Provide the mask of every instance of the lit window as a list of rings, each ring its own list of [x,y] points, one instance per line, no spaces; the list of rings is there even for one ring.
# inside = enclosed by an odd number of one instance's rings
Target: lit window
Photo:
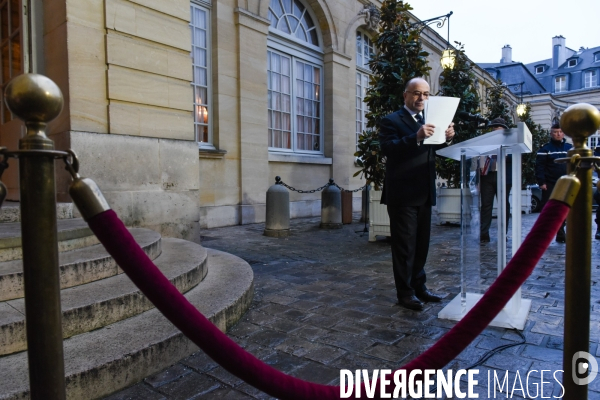
[[[191,4],[191,18],[190,23],[192,39],[193,88],[194,92],[194,114],[195,136],[201,147],[213,148],[213,141],[210,120],[211,122],[210,113],[211,109],[210,104],[211,91],[210,84],[210,67],[209,10],[196,4]]]
[[[568,61],[568,65],[566,66],[570,67],[573,67],[577,65],[577,59],[571,59],[569,60]]]
[[[594,70],[590,71],[586,71],[584,75],[584,87],[587,88],[593,87],[597,86],[597,72]]]
[[[323,77],[323,53],[319,46],[319,34],[308,9],[298,0],[271,0],[269,8],[269,17],[271,24],[268,39],[267,64],[268,112],[268,143],[270,151],[316,154],[323,154],[323,122],[322,117],[323,103],[322,99]]]
[[[567,90],[566,80],[566,76],[559,76],[555,78],[555,92],[563,92]]]
[[[535,72],[536,74],[540,74],[544,72],[544,66],[538,66],[536,67],[535,68]]]

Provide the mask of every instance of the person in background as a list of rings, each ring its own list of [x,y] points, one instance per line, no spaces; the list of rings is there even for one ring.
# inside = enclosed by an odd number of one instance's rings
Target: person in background
[[[490,242],[489,230],[491,225],[494,197],[498,197],[497,188],[497,155],[479,156],[480,189],[481,205],[480,243],[485,243]],[[510,216],[509,199],[509,195],[512,184],[512,157],[509,155],[506,159],[506,215],[505,217],[507,230]],[[506,121],[502,118],[494,118],[487,127],[492,127],[492,131],[509,129]]]
[[[383,118],[379,127],[379,136],[382,154],[386,156],[386,168],[381,203],[386,204],[390,221],[391,246],[394,278],[399,306],[419,311],[424,308],[423,302],[440,302],[442,297],[426,289],[425,265],[429,248],[432,206],[436,204],[435,177],[435,151],[450,143],[455,133],[452,123],[445,132],[446,143],[436,145],[424,144],[424,140],[433,134],[435,126],[424,122],[423,110],[430,93],[430,85],[423,78],[413,78],[407,84],[403,95],[405,104],[403,108]]]
[[[537,152],[535,169],[536,171],[536,178],[542,192],[542,206],[544,206],[548,200],[558,179],[567,173],[567,167],[566,163],[554,163],[556,159],[567,157],[567,152],[573,147],[569,142],[568,144],[558,123],[551,126],[550,135],[550,141],[542,146]],[[556,236],[556,241],[560,243],[565,243],[566,239],[565,230],[565,223],[564,221]]]

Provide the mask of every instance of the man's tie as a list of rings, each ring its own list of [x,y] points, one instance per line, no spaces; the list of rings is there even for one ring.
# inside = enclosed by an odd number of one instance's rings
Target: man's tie
[[[424,119],[421,113],[417,113],[415,116],[416,121],[421,125],[425,124],[424,123]]]

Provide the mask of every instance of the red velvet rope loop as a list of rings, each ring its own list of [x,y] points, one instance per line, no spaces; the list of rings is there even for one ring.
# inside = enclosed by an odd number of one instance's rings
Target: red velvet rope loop
[[[260,390],[274,397],[285,399],[340,399],[340,386],[330,386],[307,382],[287,375],[262,362],[235,343],[199,312],[169,281],[146,255],[114,212],[109,210],[94,217],[88,221],[90,228],[121,268],[154,305],[180,330],[214,360],[231,373]],[[500,275],[470,312],[428,350],[402,368],[408,373],[414,369],[440,369],[457,356],[490,323],[529,276],[554,237],[569,212],[569,206],[556,200],[549,200],[523,244]],[[379,387],[375,393],[380,394]]]

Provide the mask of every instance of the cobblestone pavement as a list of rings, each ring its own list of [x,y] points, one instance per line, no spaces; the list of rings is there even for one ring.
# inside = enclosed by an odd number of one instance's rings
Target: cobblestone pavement
[[[445,296],[441,304],[429,303],[423,312],[410,311],[397,306],[391,267],[390,245],[384,237],[370,244],[363,224],[356,222],[337,230],[319,230],[319,218],[292,219],[290,237],[285,239],[270,238],[262,235],[264,223],[211,229],[202,231],[202,242],[204,246],[235,254],[248,262],[255,272],[255,295],[250,309],[227,334],[250,352],[279,370],[305,380],[327,384],[339,384],[340,369],[394,369],[403,365],[427,349],[453,326],[454,322],[437,318],[438,312],[459,293],[460,230],[458,226],[438,225],[434,215],[430,252],[426,268],[429,288]],[[479,366],[479,384],[475,388],[480,398],[494,398],[487,382],[488,371],[505,374],[508,369],[511,388],[517,383],[512,396],[496,392],[495,398],[547,398],[561,395],[562,388],[551,375],[562,369],[565,245],[553,242],[522,290],[522,296],[532,300],[532,307],[524,330],[525,342],[497,353]],[[236,378],[217,365],[202,352],[198,352],[165,370],[127,389],[106,398],[110,400],[131,399],[264,399],[270,397]],[[520,336],[513,330],[492,327],[487,329],[447,367],[454,370],[469,367],[489,350],[502,345],[522,342]],[[600,325],[600,297],[597,282],[600,277],[600,241],[593,240],[592,257],[592,311],[590,353],[599,357]],[[482,263],[495,259],[495,219],[492,228],[492,242],[481,246]],[[522,217],[524,235],[528,232],[539,214],[529,214]],[[589,399],[600,399],[600,378],[590,384]],[[520,390],[519,377],[530,392]],[[551,370],[542,377],[545,383],[541,384],[541,370]]]

